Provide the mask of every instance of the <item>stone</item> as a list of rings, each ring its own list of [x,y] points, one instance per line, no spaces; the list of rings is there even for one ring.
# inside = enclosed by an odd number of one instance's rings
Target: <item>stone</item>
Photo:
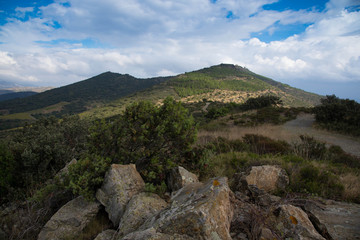
[[[327,200],[327,201],[309,201],[303,206],[309,217],[316,228],[322,235],[328,239],[341,240],[360,239],[360,205]]]
[[[154,228],[150,228],[142,231],[137,231],[129,234],[122,238],[117,239],[120,240],[139,240],[137,239],[146,240],[196,240],[186,235],[175,234],[171,235],[157,232]]]
[[[286,187],[289,183],[289,178],[284,170],[277,166],[266,165],[262,166],[256,166],[251,168],[250,172],[245,178],[248,185],[256,185],[257,187],[258,188],[270,193],[274,192],[278,190],[285,190]]]
[[[280,205],[275,214],[277,215],[277,222],[276,229],[285,237],[283,238],[304,239],[325,240],[325,238],[320,235],[316,230],[305,212],[301,208],[293,206],[294,205],[285,204],[284,205]]]
[[[108,229],[104,231],[97,235],[95,239],[93,240],[112,240],[116,234],[117,232],[115,230],[111,229]]]
[[[100,209],[101,205],[97,202],[90,202],[86,201],[83,197],[79,197],[72,200],[59,209],[51,218],[45,225],[41,231],[38,236],[38,240],[46,240],[53,239],[51,240],[64,239],[76,239],[88,225],[92,221],[96,218],[96,216]]]
[[[105,209],[109,216],[109,218],[115,226],[118,226],[121,218],[125,211],[125,208],[129,200],[135,195],[143,191],[145,186],[145,184],[139,173],[137,172],[134,164],[126,165],[112,164],[110,168],[105,175],[104,181],[102,187],[96,191],[96,197],[101,204],[105,206]]]
[[[186,184],[195,182],[199,182],[197,176],[194,174],[188,171],[184,168],[180,166],[179,166],[177,167],[176,167],[171,170],[167,179],[167,184],[168,188],[172,191],[175,191],[185,186]]]
[[[158,195],[151,193],[147,193],[143,192],[145,193],[140,193],[132,197],[127,206],[124,214],[121,219],[118,231],[120,236],[122,236],[135,231],[149,218],[156,214],[165,208],[168,204],[162,199]]]
[[[180,189],[172,196],[170,207],[165,209],[144,223],[140,230],[144,230],[153,227],[156,231],[170,235],[179,234],[181,235],[186,234],[191,237],[197,239],[215,239],[230,240],[231,238],[229,231],[232,217],[232,210],[230,202],[230,190],[228,185],[227,178],[214,178],[205,183],[191,183]]]

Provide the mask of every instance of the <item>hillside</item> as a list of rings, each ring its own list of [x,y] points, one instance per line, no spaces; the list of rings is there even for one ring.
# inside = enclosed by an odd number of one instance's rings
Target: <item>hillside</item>
[[[51,90],[28,97],[0,102],[0,108],[2,129],[18,126],[21,122],[28,121],[47,115],[63,116],[65,114],[76,114],[81,113],[85,117],[95,118],[112,116],[121,112],[126,105],[138,100],[148,100],[158,103],[168,96],[172,96],[184,102],[197,102],[205,99],[212,101],[241,103],[250,97],[255,97],[266,94],[279,96],[286,106],[305,107],[313,106],[319,103],[320,96],[297,89],[254,73],[245,68],[229,64],[222,64],[172,77],[161,77],[145,79],[136,78],[127,74],[121,74],[109,72],[69,85]]]

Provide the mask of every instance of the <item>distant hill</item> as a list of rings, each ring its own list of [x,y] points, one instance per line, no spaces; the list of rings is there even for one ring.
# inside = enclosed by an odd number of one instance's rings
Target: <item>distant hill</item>
[[[122,74],[107,72],[86,80],[62,87],[53,89],[24,99],[17,99],[6,101],[0,103],[0,110],[4,111],[5,110],[10,114],[30,111],[42,108],[62,102],[66,102],[68,103],[65,107],[66,113],[78,113],[84,111],[93,104],[107,102],[147,88],[166,80],[166,78],[158,77],[160,78],[140,79],[136,78],[127,74]]]
[[[11,99],[22,98],[30,96],[37,94],[37,92],[25,91],[27,92],[13,92],[2,94],[0,94],[0,101],[11,100]]]
[[[221,64],[207,68],[170,77],[159,77],[144,79],[136,78],[127,74],[122,74],[106,72],[94,77],[66,86],[49,90],[38,94],[20,99],[9,100],[0,102],[0,124],[4,125],[0,129],[5,129],[7,125],[13,127],[23,121],[30,121],[45,114],[52,114],[58,116],[81,113],[83,117],[97,118],[108,117],[120,113],[125,106],[135,101],[142,100],[149,100],[157,103],[169,95],[184,102],[194,102],[206,99],[210,101],[231,102],[241,103],[250,97],[255,97],[266,94],[279,96],[287,106],[313,106],[319,103],[321,96],[298,89],[289,86],[252,72],[245,68],[230,64]],[[17,123],[13,124],[16,119]]]

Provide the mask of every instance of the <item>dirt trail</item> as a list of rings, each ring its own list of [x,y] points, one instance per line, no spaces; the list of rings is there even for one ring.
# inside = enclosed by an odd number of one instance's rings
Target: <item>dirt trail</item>
[[[313,127],[314,120],[314,116],[310,114],[300,114],[296,119],[288,122],[283,125],[262,125],[254,127],[240,127],[234,126],[229,129],[212,132],[199,132],[199,137],[204,136],[211,136],[216,137],[221,136],[230,139],[238,139],[247,134],[258,134],[262,135],[267,136],[274,139],[284,140],[288,142],[295,142],[299,141],[299,135],[304,134],[311,136],[320,141],[325,142],[328,146],[332,145],[336,145],[340,146],[343,150],[353,155],[360,156],[360,138],[353,137],[323,130],[317,129]]]
[[[325,142],[329,145],[336,145],[340,146],[343,150],[356,156],[360,156],[360,139],[346,135],[336,133],[314,128],[313,125],[314,121],[314,116],[310,114],[301,114],[294,120],[288,122],[281,126],[280,126],[282,131],[287,131],[296,135],[305,134],[312,136],[316,139]]]

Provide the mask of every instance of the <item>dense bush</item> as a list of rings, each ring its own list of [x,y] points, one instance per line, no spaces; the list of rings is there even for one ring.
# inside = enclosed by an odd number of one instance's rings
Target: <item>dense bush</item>
[[[1,178],[1,192],[2,200],[6,200],[8,194],[20,193],[25,196],[35,189],[39,187],[48,179],[54,176],[54,174],[66,165],[70,161],[74,158],[79,157],[82,152],[86,150],[86,139],[88,128],[88,123],[76,117],[66,117],[61,120],[51,117],[52,118],[42,119],[31,125],[28,125],[8,137],[6,142],[0,143],[0,160]]]
[[[315,107],[314,110],[316,121],[319,125],[331,130],[339,131],[355,135],[360,135],[360,104],[353,100],[345,99],[340,99],[334,95],[328,96],[321,100],[321,105]]]
[[[266,107],[273,106],[282,105],[282,101],[279,97],[271,95],[264,95],[254,98],[250,98],[243,104],[243,108],[247,110],[252,109],[258,109]]]
[[[148,184],[149,188],[153,188],[163,189],[164,184],[167,171],[171,168],[179,164],[186,164],[186,158],[196,138],[196,125],[193,119],[182,105],[171,98],[166,98],[162,106],[158,107],[151,103],[145,101],[135,103],[126,108],[125,112],[121,115],[107,122],[104,120],[97,122],[92,129],[89,140],[90,153],[104,158],[110,158],[112,163],[128,164],[132,163],[136,164],[137,169],[144,179]],[[79,169],[78,173],[72,173],[72,187],[76,192],[80,192],[83,187],[80,182],[90,182],[92,177],[101,179],[104,171],[94,172],[87,176],[81,176],[80,173],[84,167],[79,166],[73,169]],[[97,165],[91,161],[104,161],[101,158],[81,160],[77,165]],[[95,186],[99,182],[86,184],[86,186],[93,186],[86,190],[88,195],[96,189]],[[79,178],[86,178],[84,181]]]
[[[274,140],[270,138],[261,135],[253,134],[247,134],[243,137],[243,141],[249,145],[250,147],[250,151],[251,151],[258,154],[265,154],[269,153],[274,154],[285,154],[289,152],[290,150],[290,146],[287,142],[278,140]]]

